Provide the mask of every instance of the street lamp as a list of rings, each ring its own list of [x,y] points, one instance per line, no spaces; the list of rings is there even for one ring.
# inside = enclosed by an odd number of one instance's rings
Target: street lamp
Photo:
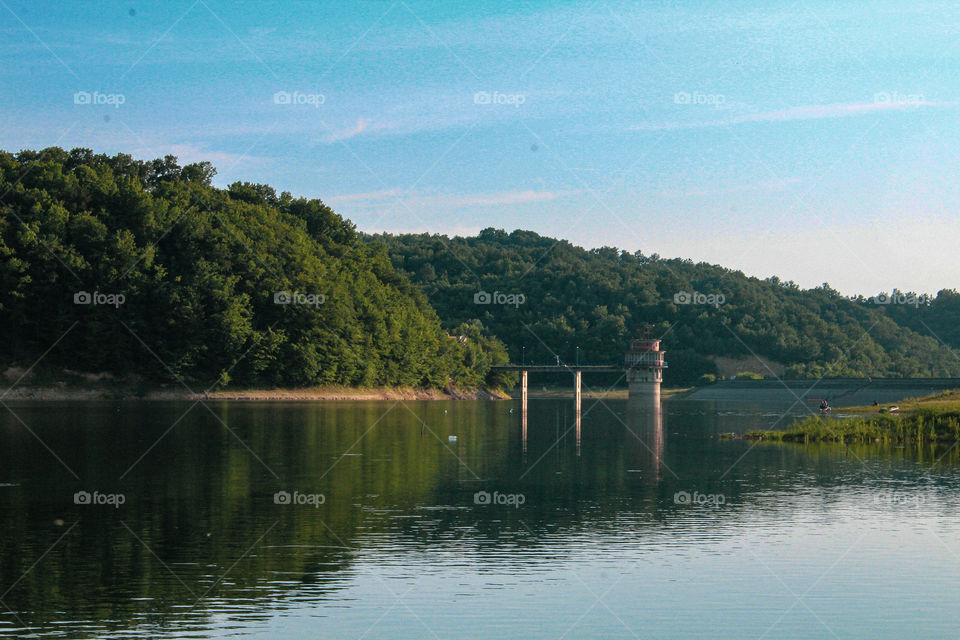
[[[578,367],[579,365],[579,351],[580,349],[578,345],[576,348],[576,361]]]
[[[522,359],[522,365],[525,365],[525,346],[522,346],[522,356],[521,361]]]

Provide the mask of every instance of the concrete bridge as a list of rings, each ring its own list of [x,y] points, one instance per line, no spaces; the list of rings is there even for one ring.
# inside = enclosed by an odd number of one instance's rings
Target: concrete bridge
[[[631,341],[630,349],[626,353],[623,362],[612,364],[581,364],[572,365],[565,363],[547,364],[510,363],[491,367],[494,371],[515,371],[521,373],[521,389],[522,405],[525,411],[527,401],[529,372],[547,373],[571,373],[574,377],[574,394],[578,413],[581,405],[581,385],[583,373],[597,373],[626,372],[630,398],[644,398],[659,402],[663,370],[668,366],[664,358],[665,351],[660,350],[660,339],[643,338]]]

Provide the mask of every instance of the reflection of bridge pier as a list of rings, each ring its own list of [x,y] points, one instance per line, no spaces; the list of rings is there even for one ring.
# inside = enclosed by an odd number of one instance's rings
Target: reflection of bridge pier
[[[637,439],[638,467],[652,469],[656,480],[660,480],[660,469],[664,446],[664,439],[662,406],[658,398],[653,402],[650,395],[643,397],[630,397],[627,402],[625,425],[629,434],[625,437]],[[581,395],[576,393],[575,420],[576,455],[580,458],[582,442],[582,424]],[[527,394],[523,393],[522,398],[521,423],[522,451],[526,455],[528,444],[528,409]]]
[[[527,451],[527,443],[528,405],[529,369],[525,368],[520,371],[521,377],[521,415],[523,452]],[[573,369],[574,379],[575,419],[577,453],[580,454],[581,436],[582,374],[581,369]],[[561,366],[550,368],[549,365],[544,367],[534,367],[534,369],[540,370],[545,368],[565,370],[570,371],[568,367]],[[502,370],[508,370],[508,366],[497,367]]]

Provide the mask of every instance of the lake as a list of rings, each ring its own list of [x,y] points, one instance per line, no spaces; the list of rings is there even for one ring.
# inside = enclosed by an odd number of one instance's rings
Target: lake
[[[942,446],[783,445],[720,439],[719,433],[771,427],[789,406],[665,399],[661,410],[620,400],[584,400],[579,439],[571,400],[531,400],[524,440],[519,403],[478,401],[325,403],[11,402],[0,421],[0,636],[60,638],[786,638],[956,638],[960,633],[955,614],[960,604],[960,450]]]

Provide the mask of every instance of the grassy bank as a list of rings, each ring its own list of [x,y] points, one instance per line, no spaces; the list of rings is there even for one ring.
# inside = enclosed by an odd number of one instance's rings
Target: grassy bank
[[[960,410],[960,389],[953,389],[915,398],[908,398],[894,404],[899,408],[900,413],[911,413],[927,409],[939,411],[943,411],[955,409]],[[892,404],[873,406],[861,406],[845,407],[840,410],[844,413],[863,414],[873,414],[888,408]]]
[[[873,442],[894,443],[953,442],[960,441],[960,407],[943,408],[922,408],[906,414],[881,414],[867,417],[855,416],[837,419],[810,417],[782,431],[753,431],[743,435],[744,439],[784,442],[834,442],[857,443]]]

